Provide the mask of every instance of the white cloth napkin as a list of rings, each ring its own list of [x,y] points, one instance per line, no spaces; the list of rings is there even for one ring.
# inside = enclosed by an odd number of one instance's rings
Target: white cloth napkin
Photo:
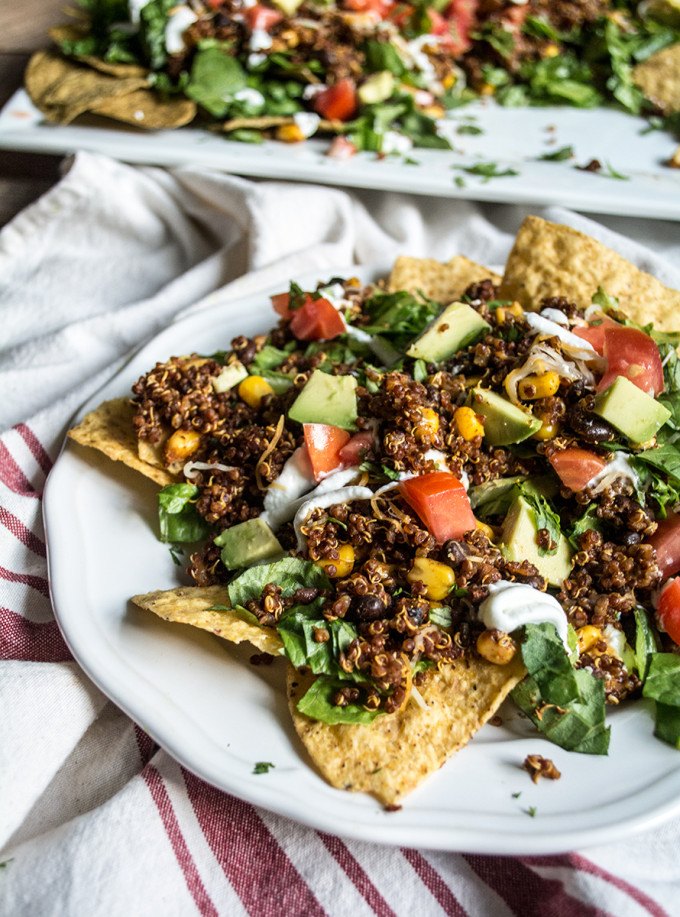
[[[526,209],[270,182],[255,183],[205,170],[132,168],[93,154],[80,154],[67,164],[63,181],[0,232],[0,554],[0,862],[0,912],[15,915],[241,914],[453,914],[644,915],[680,914],[680,820],[636,839],[567,856],[511,859],[391,849],[334,839],[247,805],[201,783],[160,750],[86,679],[72,660],[55,626],[48,598],[39,494],[73,412],[118,368],[129,351],[190,307],[255,291],[274,281],[360,262],[387,262],[400,252],[446,259],[458,251],[489,265],[502,264]],[[591,233],[676,288],[680,288],[680,234],[678,224],[614,219],[596,221],[554,208],[541,214]]]

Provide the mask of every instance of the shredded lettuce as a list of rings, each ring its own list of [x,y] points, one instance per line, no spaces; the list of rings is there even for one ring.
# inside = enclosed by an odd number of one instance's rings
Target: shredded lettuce
[[[165,487],[158,493],[158,503],[160,540],[166,543],[183,543],[199,541],[207,535],[208,527],[204,519],[197,513],[194,503],[199,493],[198,486],[191,484],[173,484]]]

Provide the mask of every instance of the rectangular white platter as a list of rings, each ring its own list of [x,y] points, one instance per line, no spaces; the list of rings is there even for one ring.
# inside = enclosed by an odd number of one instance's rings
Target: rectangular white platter
[[[670,134],[658,130],[644,133],[645,120],[611,109],[583,110],[559,107],[507,109],[486,100],[452,111],[450,119],[460,124],[473,122],[484,131],[478,135],[454,135],[454,151],[417,149],[409,155],[417,164],[408,163],[403,156],[378,157],[373,153],[362,153],[343,163],[326,157],[327,141],[313,139],[302,144],[288,145],[271,141],[258,145],[237,143],[205,130],[190,127],[172,131],[144,132],[100,120],[64,126],[47,124],[23,90],[17,91],[0,113],[0,149],[68,155],[79,150],[101,153],[126,162],[167,166],[203,166],[243,176],[312,182],[330,185],[404,192],[452,198],[534,205],[560,205],[585,212],[680,220],[680,171],[664,165],[678,144]],[[479,162],[495,162],[501,170],[511,168],[520,173],[515,176],[486,179],[460,170]],[[564,162],[539,161],[539,156],[569,145],[575,149],[575,159]],[[598,158],[605,166],[603,173],[582,172],[574,167]],[[606,162],[628,179],[620,180],[605,176]]]

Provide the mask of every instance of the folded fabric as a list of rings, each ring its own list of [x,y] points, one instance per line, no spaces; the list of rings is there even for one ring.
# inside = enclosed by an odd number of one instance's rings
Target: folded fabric
[[[59,632],[50,607],[40,501],[44,482],[75,409],[117,370],[130,351],[185,311],[229,300],[317,268],[320,275],[354,263],[385,263],[404,253],[447,259],[457,251],[488,265],[503,264],[524,209],[372,192],[357,193],[276,182],[252,182],[206,170],[133,168],[93,154],[79,154],[67,164],[62,182],[0,232],[0,569],[0,912],[14,915],[219,914],[449,914],[656,915],[678,913],[680,820],[628,841],[565,856],[508,858],[384,848],[328,836],[260,810],[207,786],[176,763],[97,690],[75,664]],[[680,242],[676,225],[617,219],[599,223],[555,208],[540,214],[591,233],[670,285],[680,289]]]

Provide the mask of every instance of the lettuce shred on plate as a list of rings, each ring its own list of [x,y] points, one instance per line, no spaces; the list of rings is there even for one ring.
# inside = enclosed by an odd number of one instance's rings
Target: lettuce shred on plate
[[[676,0],[655,0],[641,4],[619,0],[532,0],[505,2],[498,0],[340,0],[336,3],[307,0],[199,0],[82,0],[74,26],[52,33],[65,57],[129,79],[129,65],[141,65],[151,87],[165,99],[183,98],[198,108],[167,110],[168,126],[186,123],[195,111],[203,121],[220,127],[233,139],[255,143],[267,136],[294,143],[319,132],[336,137],[332,153],[343,158],[359,150],[404,154],[412,147],[450,148],[461,135],[481,132],[472,119],[446,122],[445,113],[477,97],[492,97],[505,106],[564,104],[586,109],[607,103],[637,114],[670,114],[643,75],[638,80],[635,69],[680,41],[680,12]],[[130,81],[130,107],[121,99],[104,101],[107,80],[98,77],[103,87],[93,92],[89,110],[145,126],[145,109],[138,85]],[[53,120],[72,117],[85,109],[59,108],[47,93],[44,106]],[[147,126],[162,126],[159,108]]]
[[[291,666],[317,677],[296,709],[326,724],[367,724],[421,702],[427,680],[453,666],[482,662],[496,668],[523,663],[526,676],[513,690],[512,699],[542,734],[565,749],[605,755],[610,739],[604,708],[643,695],[656,701],[657,736],[680,747],[680,501],[680,365],[676,351],[679,335],[634,323],[603,288],[586,305],[555,294],[528,311],[492,280],[480,278],[447,304],[417,293],[335,277],[307,291],[294,284],[271,299],[280,321],[268,334],[235,337],[228,351],[172,358],[150,370],[133,385],[134,426],[142,455],[175,478],[158,496],[162,540],[190,545],[189,573],[201,590],[220,586],[242,620],[277,633]]]

